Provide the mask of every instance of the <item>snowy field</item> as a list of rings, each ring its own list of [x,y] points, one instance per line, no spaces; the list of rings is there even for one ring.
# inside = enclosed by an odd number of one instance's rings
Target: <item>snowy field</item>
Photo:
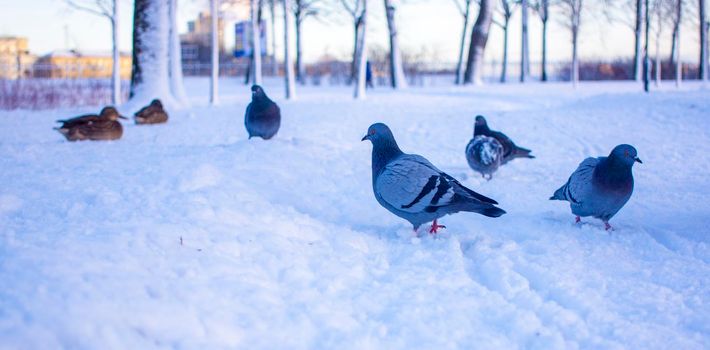
[[[576,92],[567,84],[496,85],[461,88],[443,84],[396,93],[378,88],[364,102],[351,100],[351,88],[300,88],[298,101],[284,101],[282,81],[267,81],[266,92],[282,107],[282,129],[274,141],[247,140],[242,117],[250,95],[239,80],[223,80],[221,105],[213,108],[206,104],[207,80],[187,79],[194,107],[172,113],[168,125],[126,127],[121,141],[68,143],[53,129],[54,121],[99,108],[69,109],[47,112],[0,112],[0,349],[103,349],[174,348],[313,349],[519,349],[710,349],[710,89],[687,83],[680,92],[669,85],[662,91],[645,96],[634,83],[583,83]],[[404,152],[418,153],[471,188],[500,202],[507,214],[495,220],[466,212],[442,218],[447,228],[437,237],[414,237],[409,224],[379,206],[371,192],[370,143],[359,141],[374,121],[387,122]],[[644,164],[634,166],[636,189],[630,201],[610,222],[617,230],[607,234],[600,221],[588,218],[577,226],[566,202],[547,200],[585,157],[605,155],[620,142],[635,145]],[[512,161],[486,181],[469,169],[463,154],[477,113],[487,116],[491,128],[503,130],[521,146],[532,148],[537,159]]]

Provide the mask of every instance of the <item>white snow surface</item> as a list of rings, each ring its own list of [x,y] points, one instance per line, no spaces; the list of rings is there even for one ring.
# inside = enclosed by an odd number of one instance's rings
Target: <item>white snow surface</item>
[[[126,123],[121,141],[68,143],[52,128],[54,120],[96,110],[100,107],[38,112],[0,111],[0,349],[66,349],[211,348],[276,349],[590,349],[710,349],[710,153],[710,91],[698,85],[685,84],[681,92],[669,87],[646,96],[632,83],[583,83],[576,91],[566,84],[491,85],[483,87],[452,87],[449,83],[397,92],[385,89],[370,91],[367,101],[353,101],[351,87],[301,87],[298,101],[285,101],[282,80],[267,80],[265,90],[282,107],[281,132],[272,141],[248,140],[242,119],[250,94],[239,78],[221,80],[221,106],[207,106],[208,79],[185,79],[193,108],[172,112],[166,125],[138,126]],[[372,122],[387,122],[404,151],[420,154],[467,186],[500,202],[508,214],[496,219],[465,212],[442,218],[447,228],[439,236],[414,235],[409,224],[378,205],[371,188],[371,144],[359,141]],[[547,200],[585,157],[605,155],[620,142],[635,145],[644,164],[634,166],[636,189],[629,203],[610,221],[616,230],[608,234],[600,221],[588,218],[576,226],[567,203]],[[492,129],[502,130],[518,144],[532,149],[537,158],[516,160],[500,168],[491,182],[470,171],[463,154],[478,113],[486,116]]]

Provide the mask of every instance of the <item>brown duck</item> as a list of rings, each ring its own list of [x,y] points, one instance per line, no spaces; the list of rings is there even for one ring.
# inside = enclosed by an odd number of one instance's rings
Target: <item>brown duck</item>
[[[160,100],[154,99],[149,105],[143,108],[137,112],[134,116],[136,124],[153,124],[164,123],[168,121],[168,116]]]
[[[60,127],[54,129],[57,130],[70,141],[93,140],[115,140],[120,138],[123,132],[123,128],[118,119],[128,119],[120,115],[115,108],[110,106],[102,109],[99,115],[89,114],[65,120],[56,121],[64,124]]]

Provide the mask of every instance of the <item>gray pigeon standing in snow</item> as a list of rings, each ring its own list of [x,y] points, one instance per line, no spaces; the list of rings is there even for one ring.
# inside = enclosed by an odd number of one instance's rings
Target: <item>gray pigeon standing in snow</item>
[[[475,212],[490,217],[498,217],[504,214],[504,210],[494,206],[497,202],[463,186],[455,179],[438,169],[422,156],[403,153],[398,146],[390,130],[385,124],[377,123],[370,126],[367,134],[361,140],[369,140],[373,143],[372,160],[372,178],[375,197],[382,206],[394,214],[410,222],[416,231],[422,224],[433,221],[429,233],[435,233],[444,226],[436,224],[438,218],[461,211]]]
[[[267,140],[273,137],[279,130],[281,118],[279,106],[271,100],[267,96],[259,85],[254,85],[251,87],[252,97],[252,101],[247,107],[245,115],[245,126],[250,137],[260,137]]]
[[[576,215],[576,222],[580,222],[580,216],[592,216],[602,220],[605,224],[605,229],[608,230],[612,228],[608,222],[628,201],[633,191],[634,183],[632,168],[635,162],[643,163],[638,157],[636,149],[632,145],[623,144],[615,147],[608,157],[588,158],[584,160],[570,177],[565,185],[558,189],[550,199],[569,201],[572,213]]]
[[[503,147],[495,138],[481,135],[477,135],[468,144],[466,148],[466,159],[469,165],[474,171],[479,172],[482,176],[488,180],[492,179],[492,174],[496,171],[501,164],[502,161]]]
[[[482,135],[495,138],[503,147],[503,155],[501,163],[502,165],[513,159],[518,158],[535,158],[535,156],[531,155],[531,150],[517,146],[509,137],[501,132],[492,130],[488,127],[486,119],[483,116],[479,115],[475,117],[474,136]]]

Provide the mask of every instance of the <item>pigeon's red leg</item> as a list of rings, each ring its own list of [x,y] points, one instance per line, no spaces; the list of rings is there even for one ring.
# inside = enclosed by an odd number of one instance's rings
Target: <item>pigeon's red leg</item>
[[[581,220],[580,216],[576,216],[575,221],[575,223],[579,223]]]
[[[614,230],[612,226],[607,222],[604,222],[605,226],[605,230],[607,231],[611,230],[612,231]]]
[[[438,224],[436,218],[433,222],[431,227],[429,231],[430,234],[436,234],[439,228],[446,228],[446,226]]]

